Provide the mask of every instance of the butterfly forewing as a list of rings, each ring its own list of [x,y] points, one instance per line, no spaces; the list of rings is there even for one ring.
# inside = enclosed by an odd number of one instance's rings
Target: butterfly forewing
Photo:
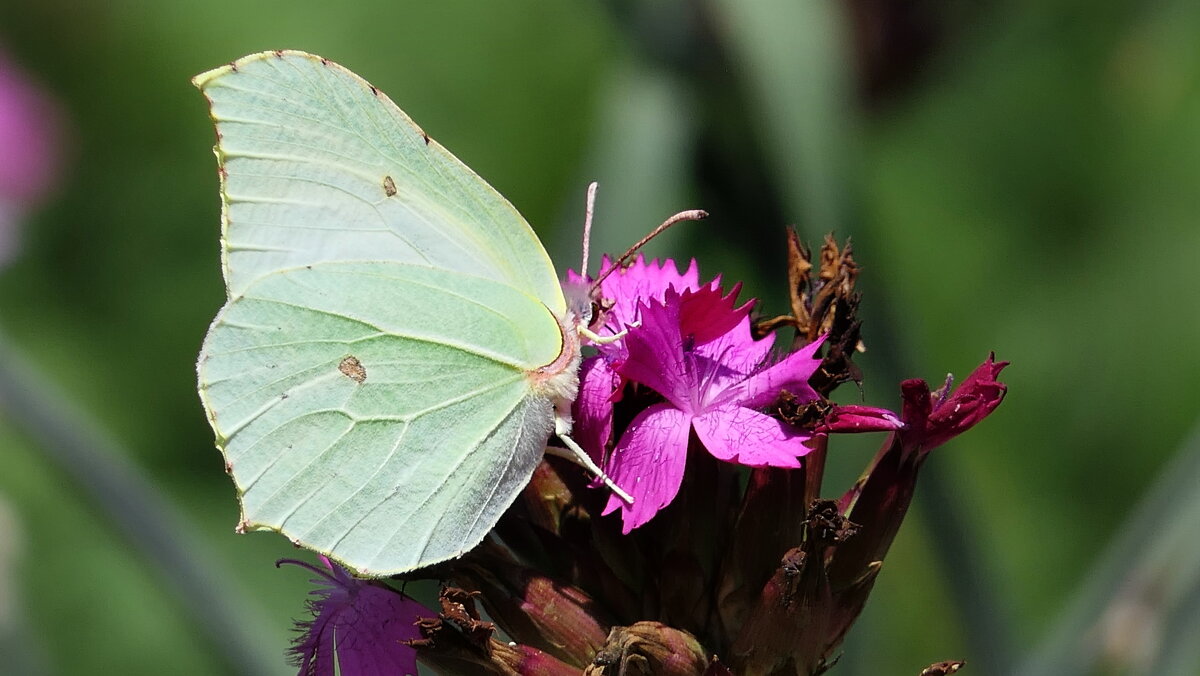
[[[282,51],[253,55],[194,79],[209,100],[217,130],[225,206],[224,254],[229,295],[235,298],[255,280],[274,272],[324,261],[387,260],[461,271],[501,282],[527,292],[561,315],[566,307],[552,264],[535,234],[511,204],[421,130],[383,94],[351,72],[322,58],[299,52]]]

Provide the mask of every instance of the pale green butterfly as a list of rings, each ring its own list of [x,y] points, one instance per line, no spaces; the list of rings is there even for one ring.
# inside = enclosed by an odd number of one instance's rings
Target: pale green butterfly
[[[502,196],[421,130],[383,94],[355,74],[322,58],[301,52],[283,51],[251,55],[193,79],[209,100],[217,132],[223,204],[223,264],[228,300],[210,327],[198,363],[199,392],[242,505],[238,530],[274,530],[366,577],[401,573],[459,556],[479,544],[531,477],[552,432],[559,435],[582,463],[606,479],[570,437],[570,407],[578,389],[579,333],[588,313],[569,307],[549,257],[528,224]]]

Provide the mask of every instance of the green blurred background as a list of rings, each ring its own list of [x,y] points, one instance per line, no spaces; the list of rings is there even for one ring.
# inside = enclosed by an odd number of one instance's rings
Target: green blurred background
[[[27,394],[0,398],[0,628],[0,672],[59,674],[232,674],[228,641],[197,628],[187,609],[216,603],[165,579],[87,495],[90,472],[79,481],[52,459],[37,435],[76,432],[76,412],[99,427],[83,436],[131,462],[167,499],[179,521],[180,542],[242,623],[227,627],[271,673],[291,673],[281,656],[308,589],[305,572],[272,565],[295,550],[275,535],[234,536],[237,507],[194,390],[194,360],[206,327],[224,298],[218,262],[219,204],[212,127],[190,76],[251,52],[290,47],[321,54],[363,75],[513,202],[538,230],[561,269],[576,264],[585,184],[599,180],[596,249],[619,250],[676,210],[705,207],[713,216],[651,244],[651,254],[700,259],[702,273],[741,281],[767,314],[785,310],[783,227],[792,223],[814,244],[826,231],[853,238],[866,297],[863,401],[895,408],[899,378],[965,375],[993,349],[1009,367],[1010,397],[992,418],[936,453],[918,486],[917,502],[835,674],[915,674],[935,660],[966,658],[968,674],[1073,673],[1054,657],[1084,673],[1200,673],[1191,627],[1199,627],[1200,463],[1174,465],[1174,485],[1131,524],[1121,545],[1108,545],[1175,456],[1187,456],[1200,390],[1200,4],[1187,1],[970,3],[784,0],[550,2],[545,0],[406,2],[89,2],[0,0],[0,49],[57,100],[63,114],[63,168],[53,194],[23,222],[23,249],[0,274],[2,365],[25,371]],[[827,495],[839,494],[866,464],[880,439],[838,439],[832,445]],[[21,408],[55,396],[40,424]]]

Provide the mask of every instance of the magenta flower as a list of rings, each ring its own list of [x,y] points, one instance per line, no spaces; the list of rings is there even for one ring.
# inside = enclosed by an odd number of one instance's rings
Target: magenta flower
[[[416,651],[407,641],[422,638],[415,622],[419,618],[437,615],[417,602],[381,583],[357,579],[322,556],[322,560],[329,572],[302,561],[284,559],[276,564],[291,563],[308,569],[321,576],[311,581],[321,586],[310,593],[317,598],[309,602],[314,618],[296,625],[305,633],[298,637],[290,652],[298,663],[300,676],[333,676],[337,674],[353,674],[367,676],[417,675]]]
[[[52,101],[0,52],[0,264],[10,257],[14,248],[19,219],[48,192],[57,173],[58,163],[58,112]]]
[[[613,375],[649,387],[667,400],[640,411],[626,428],[607,462],[606,472],[635,498],[632,506],[612,495],[604,513],[621,509],[625,534],[645,523],[674,499],[680,488],[692,431],[706,450],[718,459],[750,466],[799,467],[799,457],[809,452],[812,435],[761,412],[785,390],[802,402],[819,398],[807,382],[821,361],[813,356],[821,341],[814,342],[773,365],[764,366],[774,341],[752,339],[747,306],[733,308],[733,293],[723,297],[715,283],[698,289],[694,282],[681,292],[672,285],[665,289],[637,286],[648,298],[614,297],[610,318],[639,323],[622,325],[628,332],[619,348],[603,353],[610,365],[586,364],[577,408],[584,439],[592,444],[603,438],[611,419],[612,397],[597,396],[606,391],[619,392]],[[613,353],[624,357],[620,362],[613,359]],[[626,278],[638,279],[636,272]]]

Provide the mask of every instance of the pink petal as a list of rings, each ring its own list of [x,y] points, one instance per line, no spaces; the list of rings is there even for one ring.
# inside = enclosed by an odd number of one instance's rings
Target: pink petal
[[[697,345],[705,344],[732,331],[749,313],[754,301],[749,301],[739,307],[733,307],[741,284],[736,285],[728,294],[723,296],[717,282],[715,281],[710,284],[697,290],[687,290],[682,293],[680,326],[682,334],[691,336]]]
[[[588,453],[596,463],[603,464],[605,454],[612,432],[613,397],[620,380],[603,357],[593,356],[583,361],[579,373],[580,384],[579,393],[573,405],[574,426],[573,437]]]
[[[601,286],[605,296],[614,299],[623,297],[645,299],[657,297],[661,299],[663,293],[670,287],[680,291],[700,288],[697,262],[693,258],[683,273],[678,272],[677,264],[672,258],[661,262],[657,258],[647,262],[640,253],[629,266],[608,276]],[[611,266],[611,260],[606,256],[602,259],[601,274]]]
[[[754,340],[751,333],[749,319],[745,318],[724,335],[696,348],[696,354],[708,362],[721,365],[720,367],[703,369],[704,373],[697,377],[710,400],[717,400],[729,398],[720,396],[723,391],[735,389],[739,394],[742,390],[740,384],[762,364],[773,347],[773,339]]]
[[[685,273],[679,274],[675,261],[668,259],[661,263],[656,259],[647,263],[640,254],[630,266],[608,276],[601,284],[601,296],[613,303],[609,313],[608,334],[616,333],[637,322],[641,304],[653,300],[661,301],[668,289],[674,289],[678,292],[699,288],[698,268],[694,258]],[[601,274],[612,265],[607,255],[602,261]]]
[[[801,466],[797,458],[813,450],[805,444],[813,437],[769,416],[750,409],[734,406],[729,406],[716,409],[694,418],[693,425],[701,442],[713,456],[725,461],[754,467],[769,466],[794,468]]]
[[[694,411],[697,387],[691,366],[684,352],[683,339],[679,327],[679,306],[677,302],[665,305],[657,301],[650,301],[641,308],[642,324],[631,330],[624,340],[628,353],[625,361],[617,367],[618,372],[625,378],[647,385],[665,397],[677,408],[690,413]]]
[[[635,499],[632,506],[612,494],[602,514],[608,514],[620,508],[623,522],[622,532],[626,534],[646,523],[660,510],[673,500],[680,488],[686,463],[688,443],[690,432],[689,416],[668,404],[654,404],[638,414],[623,434],[609,461],[606,473]]]
[[[819,397],[807,382],[821,364],[821,358],[813,356],[824,341],[826,336],[822,336],[812,343],[788,355],[781,361],[747,378],[737,396],[737,402],[745,406],[756,407],[770,405],[784,389],[802,402],[814,400]]]

